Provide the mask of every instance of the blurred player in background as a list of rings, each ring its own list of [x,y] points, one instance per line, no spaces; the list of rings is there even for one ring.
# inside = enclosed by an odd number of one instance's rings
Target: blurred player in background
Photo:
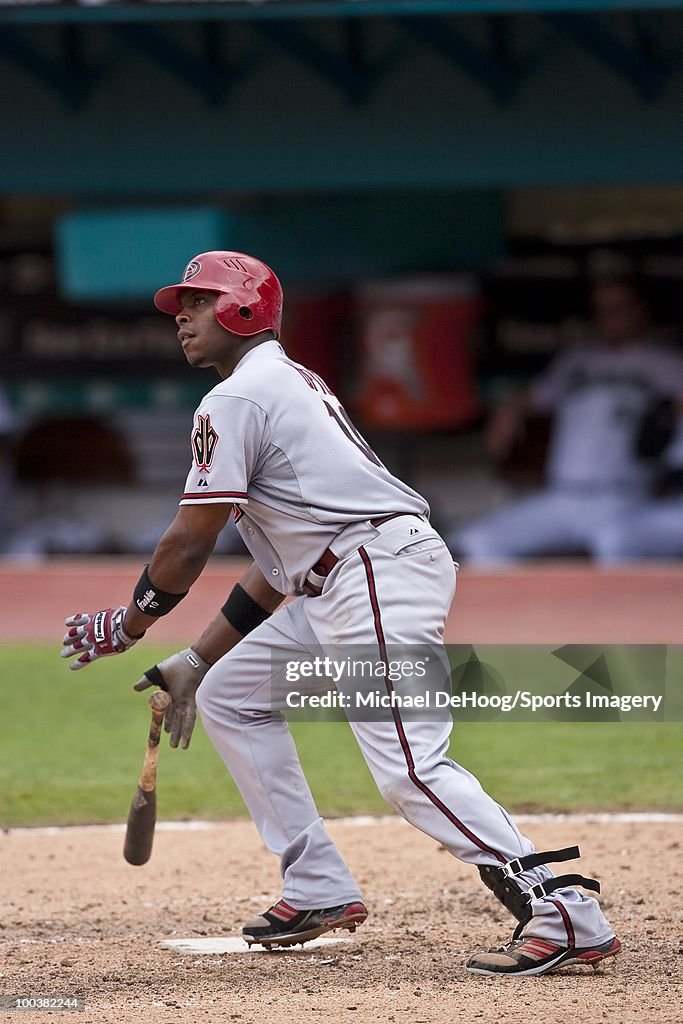
[[[590,292],[593,326],[587,341],[560,353],[526,391],[505,403],[494,415],[487,431],[487,446],[494,457],[501,460],[523,431],[526,417],[534,412],[552,414],[553,427],[546,467],[547,485],[542,491],[509,504],[447,537],[451,550],[475,564],[492,564],[545,554],[588,553],[598,561],[614,561],[613,527],[633,515],[649,500],[655,470],[651,461],[638,456],[635,439],[644,413],[656,401],[683,393],[683,354],[660,343],[651,322],[649,305],[637,283],[625,277],[597,281]]]

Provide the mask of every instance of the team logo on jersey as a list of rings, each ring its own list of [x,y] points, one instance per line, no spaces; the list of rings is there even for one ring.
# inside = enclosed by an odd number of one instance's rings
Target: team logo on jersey
[[[194,260],[187,265],[183,274],[182,281],[184,283],[192,279],[197,276],[201,270],[201,263]]]
[[[195,463],[200,471],[205,471],[210,468],[219,438],[210,421],[210,415],[197,415],[198,422],[192,437],[192,443]]]

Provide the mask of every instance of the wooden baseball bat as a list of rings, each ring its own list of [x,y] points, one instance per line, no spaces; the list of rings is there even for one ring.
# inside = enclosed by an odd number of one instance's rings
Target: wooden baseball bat
[[[143,767],[135,795],[130,806],[123,852],[125,860],[132,865],[141,865],[146,863],[151,855],[156,819],[156,785],[160,735],[164,716],[173,701],[168,693],[162,690],[158,690],[150,696],[149,700],[152,716]]]

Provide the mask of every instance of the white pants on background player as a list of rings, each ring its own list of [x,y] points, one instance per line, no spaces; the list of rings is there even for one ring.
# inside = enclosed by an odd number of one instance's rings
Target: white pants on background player
[[[589,553],[599,563],[614,562],[612,532],[617,525],[636,514],[647,503],[641,492],[627,493],[616,491],[578,491],[549,488],[534,495],[506,504],[490,515],[450,534],[448,540],[450,548],[467,559],[468,564],[485,566],[505,563],[531,556],[562,553]]]
[[[604,530],[601,539],[601,560],[603,564],[637,561],[644,558],[666,560],[683,556],[683,495],[645,503],[630,515],[620,519]]]
[[[298,597],[281,608],[208,670],[196,696],[204,727],[240,790],[266,847],[280,857],[285,901],[300,910],[334,906],[360,899],[359,887],[327,833],[308,787],[286,722],[271,706],[272,648],[279,646],[300,649],[302,656],[320,646],[378,644],[378,630],[387,644],[441,644],[445,619],[455,590],[455,572],[449,553],[435,531],[426,540],[422,519],[419,551],[406,545],[408,516],[377,527],[354,523],[338,540],[353,545],[330,574],[320,597]],[[447,757],[451,719],[439,721],[351,721],[351,727],[381,794],[409,821],[466,863],[495,865],[533,851],[532,843],[522,836],[504,810],[484,792],[475,777]],[[613,933],[596,900],[565,888],[533,904],[533,916],[523,931],[562,944],[586,945],[607,940]],[[520,881],[534,884],[552,876],[545,866],[520,875]]]

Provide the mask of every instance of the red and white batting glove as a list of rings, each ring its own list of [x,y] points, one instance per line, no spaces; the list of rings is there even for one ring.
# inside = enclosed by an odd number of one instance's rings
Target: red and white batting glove
[[[101,657],[123,653],[135,644],[140,637],[132,637],[127,634],[123,626],[126,608],[121,606],[115,609],[109,608],[91,614],[83,613],[76,613],[65,619],[65,625],[69,628],[63,639],[63,647],[60,653],[61,658],[68,658],[78,654],[81,655],[68,667],[72,670],[78,670],[90,664]]]

